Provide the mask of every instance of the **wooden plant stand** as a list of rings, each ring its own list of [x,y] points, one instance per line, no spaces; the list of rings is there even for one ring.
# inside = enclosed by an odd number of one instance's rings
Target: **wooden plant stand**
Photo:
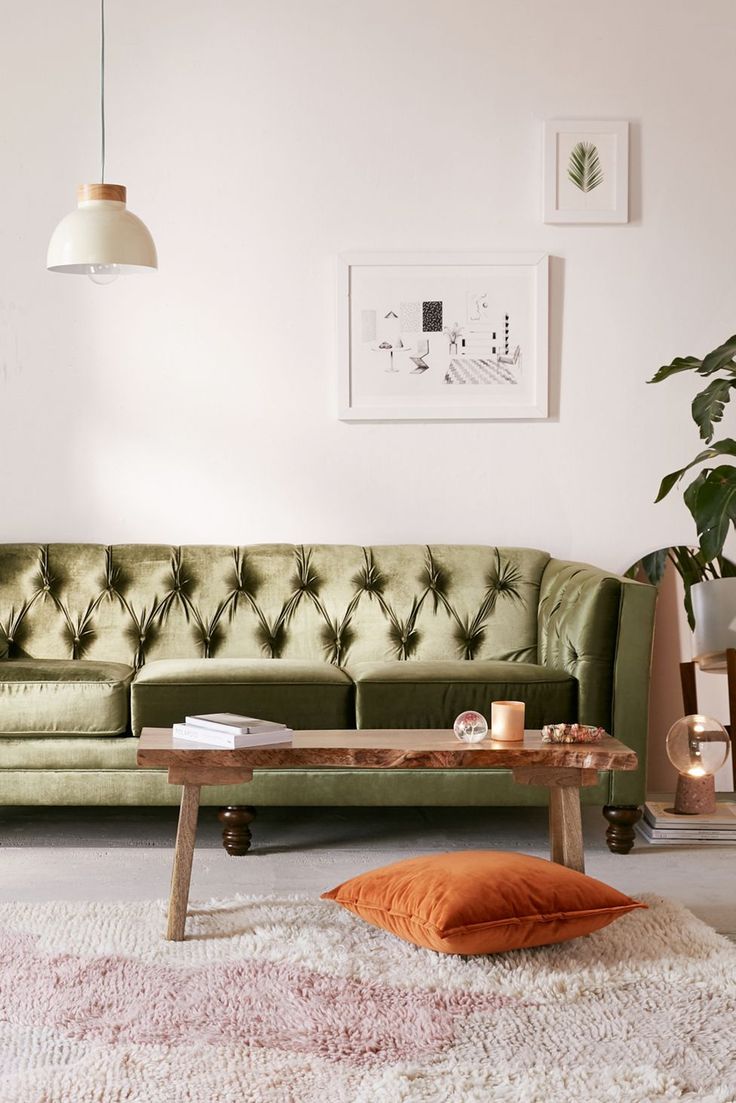
[[[736,649],[726,649],[726,668],[728,689],[729,711],[729,723],[725,726],[731,742],[731,755],[734,791],[736,788]],[[680,672],[684,711],[686,715],[698,714],[697,686],[696,675],[697,663],[692,660],[680,663]]]

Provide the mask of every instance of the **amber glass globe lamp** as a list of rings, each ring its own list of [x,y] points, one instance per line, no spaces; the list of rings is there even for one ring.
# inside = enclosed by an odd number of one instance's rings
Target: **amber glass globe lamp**
[[[693,714],[679,719],[669,730],[666,741],[667,755],[678,773],[674,811],[679,814],[699,814],[716,812],[716,804],[714,776],[726,761],[729,749],[729,737],[724,727],[715,719],[699,714]]]

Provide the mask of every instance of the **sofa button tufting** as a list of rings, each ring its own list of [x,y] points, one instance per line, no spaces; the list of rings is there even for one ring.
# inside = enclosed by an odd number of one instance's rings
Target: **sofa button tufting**
[[[75,636],[73,641],[76,645],[77,644],[80,642],[80,638],[79,636]]]
[[[49,592],[51,588],[49,584],[47,582],[43,587],[43,591],[45,592]]]
[[[143,634],[142,633],[139,637],[140,644],[145,642],[145,635]]]

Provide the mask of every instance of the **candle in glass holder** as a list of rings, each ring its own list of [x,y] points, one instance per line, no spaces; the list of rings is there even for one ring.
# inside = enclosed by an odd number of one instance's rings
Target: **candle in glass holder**
[[[496,741],[511,742],[519,742],[524,740],[525,707],[524,702],[516,701],[494,701],[491,705],[491,738]]]

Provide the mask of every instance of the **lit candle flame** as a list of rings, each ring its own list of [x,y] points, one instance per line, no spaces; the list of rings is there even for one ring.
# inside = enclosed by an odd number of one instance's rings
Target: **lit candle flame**
[[[692,777],[697,778],[706,776],[706,770],[701,766],[694,766],[687,769],[687,774]]]

